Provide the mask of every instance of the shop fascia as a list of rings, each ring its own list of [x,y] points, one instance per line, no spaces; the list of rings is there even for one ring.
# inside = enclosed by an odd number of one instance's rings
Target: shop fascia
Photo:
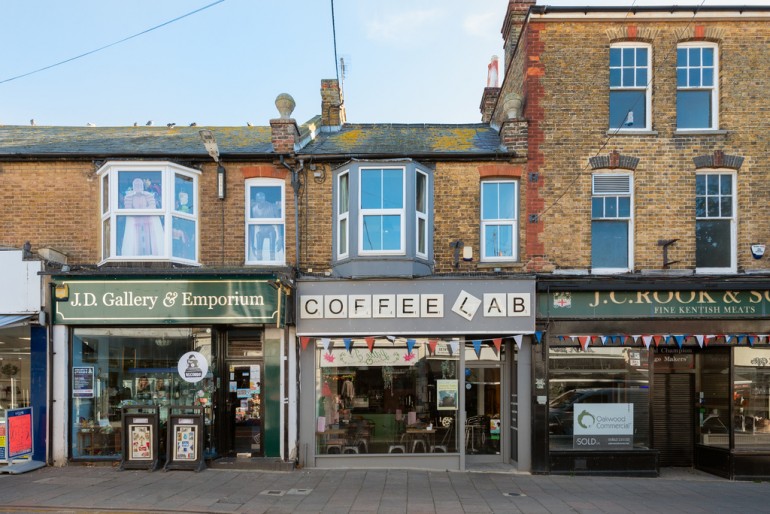
[[[249,322],[256,323],[283,323],[281,313],[285,311],[285,296],[282,288],[273,286],[274,281],[268,278],[254,279],[189,279],[155,280],[132,279],[120,280],[75,280],[55,279],[54,321],[61,324],[74,323],[92,324],[164,322],[169,323]]]

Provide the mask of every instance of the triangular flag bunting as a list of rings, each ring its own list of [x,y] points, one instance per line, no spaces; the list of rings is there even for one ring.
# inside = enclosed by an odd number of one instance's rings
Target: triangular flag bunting
[[[501,347],[502,342],[502,338],[493,338],[492,340],[497,353],[499,355]]]
[[[653,336],[649,335],[643,335],[641,336],[644,346],[649,350],[650,345],[652,341]]]
[[[707,347],[709,343],[714,341],[715,340],[717,336],[712,334],[710,335],[706,335],[704,338],[704,346],[706,346]]]
[[[429,340],[428,343],[429,351],[431,354],[435,354],[435,352],[437,345],[437,340]]]
[[[352,339],[348,338],[343,338],[344,343],[345,347],[350,354],[352,351]]]
[[[411,354],[416,343],[416,340],[412,339],[407,339],[407,343],[408,353]]]
[[[370,336],[371,337],[366,337],[365,340],[369,349],[370,353],[373,352],[374,342],[375,344],[375,338]]]
[[[577,338],[584,352],[586,350],[590,343],[590,338],[587,336],[578,336]]]
[[[671,344],[673,337],[671,334],[669,334],[665,336],[665,344],[667,345]]]
[[[704,344],[704,335],[700,334],[702,335],[695,335],[696,340],[700,348],[703,348]]]
[[[636,344],[641,336],[642,335],[636,334],[638,335],[633,335],[629,336],[632,338],[632,344]]]
[[[326,351],[330,351],[329,350],[331,343],[331,339],[329,338],[321,338],[321,341],[323,346]]]
[[[663,338],[663,336],[661,335],[654,335],[653,334],[652,339],[656,347],[658,347]]]
[[[536,341],[539,345],[540,344],[542,343],[543,331],[536,331],[535,334]]]
[[[677,345],[680,349],[683,347],[684,341],[686,337],[685,335],[674,335],[673,337]]]
[[[458,354],[459,350],[459,341],[455,340],[452,340],[449,344],[450,352],[451,350],[452,355],[454,355]]]
[[[755,342],[758,337],[758,336],[749,334],[751,335],[747,335],[747,341],[749,345],[753,347]]]
[[[307,348],[307,346],[310,341],[310,337],[300,337],[301,347],[303,351]]]
[[[599,336],[600,341],[603,346],[606,345],[606,344],[608,337],[609,336],[603,335],[601,336]]]
[[[472,340],[475,352],[478,358],[480,358],[481,346],[481,340]]]
[[[516,335],[514,335],[513,338],[516,344],[518,349],[521,349],[522,341],[522,337],[524,337],[520,334]]]

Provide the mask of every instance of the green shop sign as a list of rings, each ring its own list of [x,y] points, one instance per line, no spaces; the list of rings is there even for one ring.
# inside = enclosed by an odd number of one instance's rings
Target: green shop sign
[[[175,324],[204,323],[249,323],[282,325],[285,320],[286,294],[283,287],[268,279],[243,280],[239,279],[181,279],[160,280],[138,279],[134,280],[55,280],[53,308],[55,324],[145,324],[152,323]]]
[[[542,293],[538,295],[538,317],[545,317],[567,319],[617,318],[748,318],[766,316],[770,313],[770,290],[726,291],[565,291]]]

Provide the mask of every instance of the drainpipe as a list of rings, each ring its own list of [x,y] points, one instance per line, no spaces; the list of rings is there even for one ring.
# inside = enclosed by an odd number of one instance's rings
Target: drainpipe
[[[300,247],[299,222],[299,193],[301,188],[301,184],[299,175],[304,169],[304,159],[299,159],[299,168],[295,169],[286,163],[283,155],[280,155],[280,164],[292,173],[291,184],[294,192],[295,244],[295,268],[298,274],[299,271]]]

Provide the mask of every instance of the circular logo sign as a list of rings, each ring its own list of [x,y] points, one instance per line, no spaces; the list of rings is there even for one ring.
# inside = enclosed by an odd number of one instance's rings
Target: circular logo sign
[[[208,364],[206,359],[201,353],[192,351],[184,354],[178,362],[178,372],[181,378],[187,382],[196,383],[205,378],[208,371]]]

